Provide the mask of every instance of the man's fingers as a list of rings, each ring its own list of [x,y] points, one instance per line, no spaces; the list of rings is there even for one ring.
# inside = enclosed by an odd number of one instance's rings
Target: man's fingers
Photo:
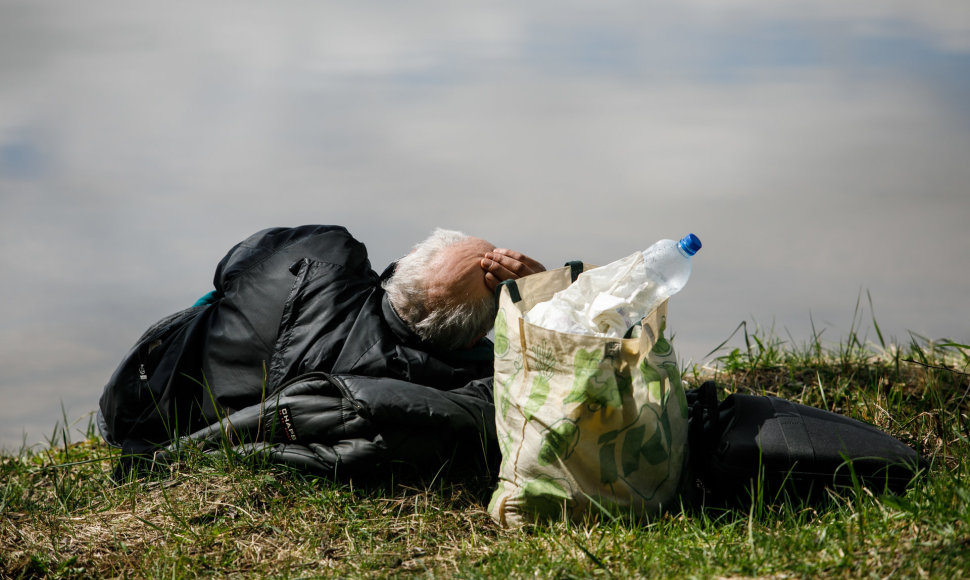
[[[488,283],[490,277],[497,280],[496,284],[505,280],[521,277],[506,267],[500,257],[487,252],[481,261],[481,266],[485,271],[486,283]]]
[[[485,273],[485,282],[490,291],[494,292],[498,285],[505,280],[516,279],[539,272],[545,271],[545,267],[537,261],[519,252],[504,248],[497,248],[483,255],[481,266]]]
[[[533,273],[545,271],[545,267],[537,261],[519,252],[505,248],[497,248],[491,252],[491,253],[521,265],[528,269],[528,273]]]
[[[502,248],[498,248],[487,253],[482,261],[482,268],[501,280],[518,278],[539,272],[545,271],[545,266],[531,258],[513,250]]]
[[[489,272],[486,272],[485,277],[485,282],[490,291],[494,292],[497,287],[501,282],[502,280],[498,279],[496,276]]]

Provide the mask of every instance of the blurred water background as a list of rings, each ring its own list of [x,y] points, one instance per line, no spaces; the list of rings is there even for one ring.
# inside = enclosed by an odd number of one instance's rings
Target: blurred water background
[[[528,253],[551,267],[572,259],[604,264],[654,242],[694,231],[703,241],[689,286],[670,303],[670,325],[683,366],[712,364],[715,349],[743,322],[799,344],[819,335],[836,344],[854,330],[874,341],[873,315],[885,337],[907,344],[912,335],[970,343],[970,230],[970,6],[963,0],[924,2],[876,0],[617,2],[365,3],[307,2],[75,2],[0,0],[0,398],[0,448],[14,449],[43,440],[64,417],[76,429],[86,427],[106,378],[146,326],[208,292],[215,263],[235,243],[264,226],[342,223],[367,244],[378,271],[437,226],[455,228]]]

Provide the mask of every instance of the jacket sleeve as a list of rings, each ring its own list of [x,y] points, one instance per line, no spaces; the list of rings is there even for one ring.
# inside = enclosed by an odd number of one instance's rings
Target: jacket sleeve
[[[338,478],[385,475],[394,471],[414,475],[435,475],[445,468],[458,472],[470,470],[480,474],[495,467],[497,456],[490,380],[476,381],[454,391],[444,391],[395,379],[326,374],[317,372],[300,377],[260,404],[239,411],[191,435],[179,443],[196,445],[209,452],[232,450],[243,455],[289,465],[315,474]]]

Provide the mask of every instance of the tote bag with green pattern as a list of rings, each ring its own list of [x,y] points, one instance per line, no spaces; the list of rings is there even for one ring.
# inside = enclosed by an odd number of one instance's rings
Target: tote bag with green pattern
[[[502,456],[498,486],[489,503],[490,514],[500,525],[511,526],[547,519],[567,519],[578,522],[604,515],[645,518],[677,504],[687,452],[687,405],[674,350],[664,335],[667,307],[666,301],[646,316],[630,338],[606,338],[553,331],[529,323],[522,317],[535,305],[572,283],[585,267],[575,261],[562,268],[503,283],[498,293],[499,307],[495,323],[495,360],[494,393],[497,432]]]

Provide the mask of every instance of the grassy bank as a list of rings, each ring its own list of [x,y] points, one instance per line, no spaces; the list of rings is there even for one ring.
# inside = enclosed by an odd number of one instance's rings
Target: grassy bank
[[[305,477],[273,467],[256,468],[234,460],[186,455],[159,478],[116,485],[109,478],[114,453],[90,429],[87,437],[72,443],[59,431],[48,447],[0,456],[0,572],[5,577],[311,577],[318,576],[555,577],[781,577],[822,575],[832,577],[966,577],[970,572],[970,420],[968,414],[970,346],[914,339],[909,345],[865,344],[855,334],[829,348],[816,339],[800,345],[740,329],[735,339],[743,345],[722,355],[711,368],[687,368],[684,378],[690,386],[714,377],[725,395],[733,391],[773,394],[870,422],[921,450],[933,461],[930,471],[903,496],[875,496],[864,488],[833,493],[821,506],[759,505],[749,510],[668,515],[644,526],[607,522],[588,527],[557,524],[509,531],[494,524],[485,511],[489,491],[486,485],[466,482],[396,483],[370,489]]]

